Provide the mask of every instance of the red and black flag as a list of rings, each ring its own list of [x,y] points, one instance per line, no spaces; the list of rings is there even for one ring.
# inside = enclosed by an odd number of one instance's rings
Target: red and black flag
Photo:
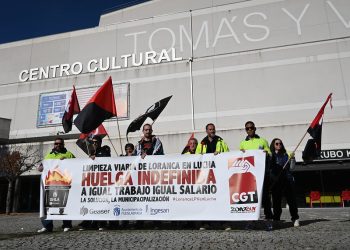
[[[107,132],[102,124],[99,127],[89,133],[85,134],[84,133],[80,134],[79,138],[76,142],[76,143],[88,156],[92,146],[92,140],[93,136],[98,135],[103,139],[107,134]]]
[[[100,87],[94,95],[88,102],[83,109],[78,115],[74,122],[75,125],[81,132],[86,134],[94,130],[105,120],[117,115],[114,93],[113,89],[112,80],[110,76],[107,81]]]
[[[67,133],[71,131],[72,130],[73,118],[74,115],[79,113],[80,112],[80,108],[76,92],[74,84],[70,99],[65,109],[64,116],[63,114],[62,121],[62,125],[65,133]]]
[[[127,129],[127,131],[126,136],[127,136],[129,132],[134,132],[140,129],[142,125],[148,117],[155,121],[167,105],[172,96],[169,96],[157,102],[147,109],[145,113],[141,115],[131,122]]]
[[[320,156],[321,152],[321,145],[322,129],[323,117],[325,108],[329,101],[332,109],[331,97],[332,99],[332,92],[327,98],[325,102],[310,125],[307,131],[310,135],[313,138],[308,140],[302,155],[304,162],[311,162],[316,158]]]

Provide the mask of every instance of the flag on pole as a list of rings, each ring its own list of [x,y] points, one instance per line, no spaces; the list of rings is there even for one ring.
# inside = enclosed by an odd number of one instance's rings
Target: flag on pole
[[[312,138],[308,140],[302,155],[304,162],[311,162],[316,158],[320,156],[321,152],[321,145],[322,129],[324,110],[329,101],[332,109],[332,105],[331,101],[332,97],[332,93],[329,94],[329,95],[314,119],[311,123],[307,131],[309,133]]]
[[[102,124],[99,127],[89,133],[85,134],[84,133],[80,134],[79,138],[76,142],[77,145],[88,155],[89,155],[90,148],[89,148],[92,144],[92,140],[93,136],[98,135],[103,139],[107,134],[107,132]]]
[[[147,109],[145,113],[141,115],[131,122],[127,129],[127,131],[126,136],[127,136],[129,132],[134,132],[140,129],[142,125],[148,117],[155,121],[167,105],[172,96],[169,96],[157,102]]]
[[[114,93],[113,89],[112,80],[110,76],[107,81],[101,86],[88,102],[83,109],[78,115],[74,121],[75,126],[83,133],[87,134],[91,131],[95,130],[98,126],[102,124],[103,121],[117,115]]]
[[[74,115],[79,113],[80,112],[80,108],[76,92],[75,87],[73,84],[73,89],[68,103],[65,109],[64,116],[63,114],[62,121],[62,125],[65,133],[67,133],[71,131],[72,130],[73,118]]]
[[[182,154],[183,154],[189,151],[190,141],[190,140],[194,138],[194,134],[193,132],[188,140],[187,144],[184,148],[182,152]]]

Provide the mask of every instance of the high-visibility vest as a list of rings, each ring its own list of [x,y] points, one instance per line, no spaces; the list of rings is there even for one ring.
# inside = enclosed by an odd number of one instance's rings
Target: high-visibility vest
[[[249,138],[249,140],[246,139],[246,140],[241,141],[240,146],[240,150],[256,150],[260,149],[268,152],[269,155],[271,155],[271,152],[267,141],[263,138],[259,138],[255,137],[253,138]]]
[[[228,152],[229,150],[228,145],[220,138],[219,138],[216,144],[216,152],[222,153],[223,152]],[[205,144],[199,143],[196,149],[196,154],[205,154],[207,151],[207,145]]]

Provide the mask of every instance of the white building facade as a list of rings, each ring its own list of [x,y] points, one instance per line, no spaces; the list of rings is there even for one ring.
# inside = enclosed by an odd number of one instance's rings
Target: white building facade
[[[350,149],[350,73],[348,69],[350,65],[350,2],[346,0],[252,0],[248,1],[236,0],[156,0],[101,15],[99,27],[0,45],[0,117],[11,119],[10,138],[12,142],[33,142],[41,145],[45,154],[49,149],[53,138],[63,130],[59,121],[73,84],[76,86],[81,107],[96,89],[111,75],[114,85],[120,117],[121,144],[126,144],[125,132],[130,122],[158,100],[173,94],[172,99],[154,125],[154,133],[161,138],[166,153],[180,153],[193,131],[198,139],[204,138],[205,124],[215,123],[217,134],[223,138],[232,150],[238,150],[240,140],[245,139],[244,122],[253,120],[258,128],[257,133],[269,141],[276,137],[281,138],[290,152],[296,146],[329,93],[333,93],[333,111],[327,106],[324,119],[322,145],[324,149]],[[74,126],[72,131],[67,137],[67,148],[78,157],[87,157],[74,143],[79,132]],[[115,119],[104,123],[116,148],[120,152],[120,142]],[[129,134],[129,140],[135,144],[140,137],[141,132]],[[307,140],[297,150],[297,160],[301,162],[301,153]]]

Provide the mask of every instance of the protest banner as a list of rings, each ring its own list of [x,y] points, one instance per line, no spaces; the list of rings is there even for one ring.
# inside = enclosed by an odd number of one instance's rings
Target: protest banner
[[[258,220],[260,212],[265,165],[265,153],[260,150],[248,150],[244,152],[236,151],[215,155],[211,154],[199,155],[180,155],[146,156],[144,160],[137,156],[131,157],[84,159],[47,160],[43,161],[44,169],[42,174],[41,197],[41,217],[56,220],[227,220]]]

